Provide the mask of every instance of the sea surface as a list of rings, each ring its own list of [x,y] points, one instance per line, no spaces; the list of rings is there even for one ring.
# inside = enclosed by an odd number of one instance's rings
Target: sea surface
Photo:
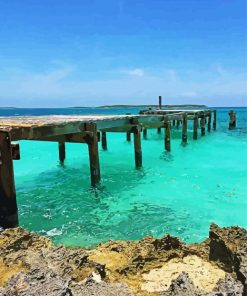
[[[100,186],[96,189],[90,187],[90,177],[87,144],[66,144],[67,157],[64,166],[58,162],[58,143],[31,141],[20,141],[21,153],[21,160],[14,162],[15,175],[20,225],[28,229],[52,238],[55,243],[77,246],[91,246],[107,240],[140,239],[147,235],[159,237],[167,233],[177,236],[187,242],[200,242],[208,236],[209,226],[213,222],[223,226],[237,225],[247,228],[247,108],[233,108],[237,113],[237,129],[228,131],[228,116],[229,108],[217,108],[217,131],[207,132],[205,137],[201,137],[196,141],[192,141],[192,124],[189,123],[188,144],[185,148],[181,144],[181,129],[172,128],[171,145],[171,153],[164,152],[164,130],[160,136],[156,130],[148,130],[148,139],[142,141],[143,157],[143,169],[135,170],[133,143],[126,142],[126,135],[122,133],[108,133],[108,151],[100,150],[101,173],[102,177]],[[62,109],[16,109],[0,108],[0,116],[66,114],[138,114],[139,108],[101,109],[90,108]]]

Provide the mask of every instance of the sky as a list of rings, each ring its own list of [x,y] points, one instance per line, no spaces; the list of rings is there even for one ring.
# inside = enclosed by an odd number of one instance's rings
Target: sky
[[[0,0],[0,106],[39,107],[94,106],[116,104],[157,104],[158,96],[162,95],[164,104],[205,104],[209,106],[247,106],[247,0],[39,0]]]

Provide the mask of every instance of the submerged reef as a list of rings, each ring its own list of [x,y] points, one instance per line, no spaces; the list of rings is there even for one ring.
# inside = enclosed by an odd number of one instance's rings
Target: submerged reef
[[[138,295],[183,296],[202,296],[247,295],[247,231],[239,227],[233,227],[221,228],[213,223],[210,228],[209,237],[204,242],[195,244],[185,244],[175,237],[167,235],[159,240],[149,236],[139,241],[111,241],[103,243],[92,249],[56,246],[47,238],[25,230],[21,228],[8,229],[0,232],[0,295],[13,296],[35,295],[64,296],[94,295],[109,296],[113,295],[124,296]]]

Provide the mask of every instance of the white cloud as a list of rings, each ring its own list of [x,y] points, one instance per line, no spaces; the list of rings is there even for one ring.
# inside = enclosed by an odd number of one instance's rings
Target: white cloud
[[[135,68],[137,69],[126,70],[122,72],[125,73],[131,76],[135,76],[140,77],[144,76],[144,70],[143,70],[139,68]]]
[[[163,95],[165,103],[170,104],[189,103],[215,105],[246,105],[245,99],[247,94],[245,73],[238,71],[229,73],[225,76],[219,76],[215,80],[215,68],[210,70],[202,77],[200,72],[193,71],[193,77],[188,77],[185,73],[171,69],[155,71],[155,75],[145,72],[140,68],[121,71],[121,72],[129,75],[116,76],[116,71],[113,73],[112,78],[107,79],[105,78],[92,80],[79,78],[79,74],[83,71],[72,66],[58,66],[47,73],[28,73],[20,68],[14,75],[5,75],[0,78],[0,106],[38,107],[51,106],[92,106],[106,104],[156,104],[158,95]]]

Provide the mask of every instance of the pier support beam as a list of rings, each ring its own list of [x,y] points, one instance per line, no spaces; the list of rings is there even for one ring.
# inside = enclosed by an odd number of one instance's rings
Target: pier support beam
[[[142,155],[141,138],[141,132],[140,127],[137,126],[134,131],[134,144],[135,160],[135,164],[136,168],[138,168],[142,167]]]
[[[157,128],[157,133],[160,134],[161,134],[161,128]]]
[[[147,129],[145,127],[143,130],[143,138],[146,139],[147,139]]]
[[[203,114],[201,118],[201,136],[205,136],[205,115]]]
[[[61,163],[64,163],[64,161],[66,157],[65,143],[64,142],[60,142],[58,143],[59,153],[59,159]]]
[[[211,130],[211,111],[209,115],[208,116],[207,130],[209,133]]]
[[[229,113],[229,130],[236,128],[236,114],[232,109]]]
[[[196,115],[194,116],[193,129],[193,139],[196,140],[198,139],[198,116]]]
[[[171,151],[170,131],[170,122],[166,122],[165,125],[165,141],[164,145],[165,143],[164,147],[165,145],[165,150],[169,152]]]
[[[0,132],[0,226],[4,228],[10,228],[18,226],[18,213],[16,197],[14,178],[13,160],[12,155],[11,140],[10,136],[8,132]]]
[[[102,148],[103,150],[107,150],[107,141],[106,132],[102,132],[101,134],[101,138]]]
[[[172,120],[172,125],[174,128],[176,124],[176,120]]]
[[[93,132],[92,133],[91,135],[87,140],[89,154],[90,168],[91,180],[91,184],[92,186],[96,186],[99,183],[100,179],[100,167],[99,158],[98,143],[98,139],[97,128],[96,124],[87,124],[87,131]]]
[[[159,96],[159,109],[162,109],[162,96]]]
[[[187,114],[185,114],[187,113],[183,114],[182,121],[182,144],[185,145],[187,144]]]
[[[128,132],[126,134],[126,139],[129,143],[131,140],[131,134],[132,133]]]
[[[177,120],[176,123],[176,127],[179,128],[180,124],[180,120]]]
[[[213,112],[214,116],[213,117],[213,130],[216,130],[216,126],[217,114],[215,109]]]

